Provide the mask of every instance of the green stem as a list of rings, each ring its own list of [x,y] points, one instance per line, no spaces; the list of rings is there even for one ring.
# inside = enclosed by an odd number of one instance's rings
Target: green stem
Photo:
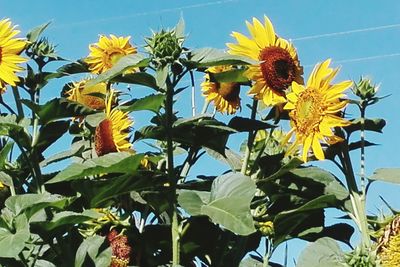
[[[242,174],[246,175],[248,164],[250,157],[252,147],[254,140],[255,135],[255,131],[249,131],[246,149],[244,158],[242,166],[241,171]],[[254,99],[253,101],[251,113],[251,118],[253,121],[256,117],[257,108],[258,100]]]
[[[16,86],[12,86],[13,93],[17,109],[19,119],[24,117],[24,113],[21,102],[21,98],[17,87]]]
[[[191,83],[191,96],[192,112],[192,113],[193,118],[196,114],[195,97],[195,82],[193,72],[191,69],[189,72],[190,73]]]
[[[172,129],[173,107],[174,83],[173,85],[168,77],[166,84],[167,85],[166,96],[166,102],[165,106],[166,112],[166,119],[167,123],[166,127],[167,143],[167,163],[168,179],[170,183],[172,191],[174,195],[174,199],[171,206],[172,218],[171,232],[172,238],[172,266],[178,266],[180,262],[180,241],[179,228],[177,204],[176,192],[177,182],[174,169],[173,150]]]
[[[344,168],[345,172],[346,180],[349,190],[351,201],[355,219],[361,233],[362,243],[364,247],[370,248],[371,244],[370,236],[369,236],[367,220],[365,209],[366,209],[365,204],[365,199],[363,194],[359,192],[356,182],[354,172],[350,158],[348,144],[345,142],[343,142],[342,148]]]

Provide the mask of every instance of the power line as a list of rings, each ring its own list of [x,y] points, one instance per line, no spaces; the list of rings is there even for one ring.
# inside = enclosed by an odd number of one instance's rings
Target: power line
[[[350,59],[336,60],[338,61],[333,60],[333,63],[337,64],[341,64],[357,62],[373,60],[385,58],[398,57],[400,56],[400,53],[391,53],[393,54],[388,54],[372,56],[364,57]],[[302,67],[307,68],[312,67],[315,65],[313,64],[308,64],[310,65],[305,65]]]
[[[191,9],[204,7],[224,4],[241,1],[239,0],[219,0],[221,1],[216,1],[197,4],[188,5],[179,7],[162,9],[153,11],[151,11],[136,13],[124,16],[120,16],[104,18],[99,19],[89,20],[72,23],[56,25],[57,26],[52,27],[52,29],[63,28],[72,26],[76,26],[90,24],[120,20],[143,16],[152,15],[171,12],[179,11],[187,9]]]
[[[392,24],[379,26],[364,28],[351,30],[338,32],[320,34],[316,35],[305,36],[291,39],[289,40],[293,41],[300,41],[316,39],[328,37],[332,37],[336,36],[345,35],[356,33],[357,33],[382,30],[387,29],[396,28],[400,27],[400,23],[398,24]]]

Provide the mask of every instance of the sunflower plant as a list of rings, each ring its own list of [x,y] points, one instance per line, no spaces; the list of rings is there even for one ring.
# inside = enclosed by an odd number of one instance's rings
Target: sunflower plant
[[[23,38],[10,19],[0,20],[0,260],[2,266],[283,266],[270,260],[277,247],[294,238],[311,241],[297,260],[297,266],[396,266],[399,262],[399,212],[392,209],[393,215],[379,216],[366,214],[366,201],[369,185],[377,180],[397,183],[398,169],[379,169],[371,177],[365,174],[365,148],[374,144],[365,139],[368,131],[382,132],[386,121],[366,117],[367,108],[381,101],[374,83],[364,78],[359,81],[334,81],[339,71],[328,58],[317,63],[308,77],[304,77],[299,55],[293,44],[277,34],[267,16],[261,21],[256,18],[246,23],[250,37],[234,31],[226,51],[212,48],[193,49],[185,45],[186,34],[183,19],[173,28],[150,33],[137,47],[130,36],[100,35],[98,42],[90,45],[85,58],[69,61],[60,56],[48,37],[42,37],[49,23],[33,29]],[[331,224],[324,212],[328,207],[344,214],[339,223]],[[356,176],[350,151],[360,150],[360,178]],[[40,92],[48,87],[58,88],[58,95],[45,103]],[[204,171],[204,160],[212,164],[217,161],[225,167],[224,172]],[[319,167],[322,160],[331,162],[335,172]],[[204,96],[204,106],[200,111],[196,106],[196,95]],[[347,109],[360,110],[360,117],[352,117]],[[196,77],[204,78],[196,89]],[[145,123],[137,123],[141,117],[147,118]],[[238,151],[235,144],[242,143]]]

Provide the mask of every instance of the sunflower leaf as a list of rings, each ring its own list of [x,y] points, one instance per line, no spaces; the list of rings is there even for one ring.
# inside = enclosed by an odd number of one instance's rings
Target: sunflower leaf
[[[245,69],[235,69],[227,71],[218,73],[209,73],[211,82],[219,82],[217,83],[231,82],[246,83],[250,80],[245,76],[244,75]]]
[[[375,118],[377,119],[365,119],[364,125],[364,129],[367,131],[372,131],[382,133],[382,131],[386,124],[386,120],[379,118]],[[345,130],[348,134],[349,135],[354,132],[357,131],[361,130],[361,121],[363,121],[359,118],[351,121],[352,123],[351,125],[344,127]]]
[[[400,184],[400,168],[381,168],[376,170],[375,170],[372,176],[369,177],[370,180],[387,182],[396,184]]]
[[[246,132],[258,130],[274,128],[278,126],[267,123],[258,120],[241,117],[235,116],[229,121],[228,126],[234,129],[239,132]]]
[[[27,129],[30,124],[30,120],[25,118],[19,121],[17,120],[17,116],[13,115],[9,115],[5,116],[0,116],[0,136],[7,136],[11,138],[18,144],[25,148],[30,149],[31,147],[31,137]]]
[[[159,112],[163,104],[165,99],[165,95],[161,94],[152,94],[154,95],[149,95],[143,98],[139,99],[135,99],[131,101],[125,105],[120,107],[122,111],[127,112],[146,110],[153,111],[151,112],[157,113]]]
[[[310,244],[302,251],[300,255],[296,266],[301,267],[316,267],[320,266],[343,267],[348,265],[345,262],[344,253],[334,239],[327,237],[323,237],[314,242]]]
[[[27,42],[28,40],[31,44],[32,43],[37,41],[39,37],[50,24],[52,22],[48,22],[34,28],[29,32],[27,34]]]
[[[88,65],[83,61],[85,60],[81,59],[79,60],[62,66],[57,69],[56,74],[57,72],[59,76],[56,78],[64,77],[62,76],[67,76],[73,74],[90,72],[89,71]]]
[[[144,56],[140,54],[133,54],[131,55],[127,55],[123,57],[110,69],[103,73],[102,73],[95,78],[88,81],[86,85],[86,87],[94,86],[96,84],[103,82],[108,81],[121,74],[128,69],[134,68],[137,67],[144,67],[148,65],[150,60],[146,58],[144,58]]]
[[[137,72],[135,73],[126,74],[122,75],[119,75],[115,77],[111,80],[111,82],[115,82],[131,84],[137,84],[149,87],[154,89],[158,91],[159,89],[157,85],[156,79],[151,75],[147,73],[143,72]]]

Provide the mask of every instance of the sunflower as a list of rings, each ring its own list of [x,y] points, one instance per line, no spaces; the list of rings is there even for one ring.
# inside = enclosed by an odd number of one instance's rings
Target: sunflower
[[[246,21],[247,26],[252,38],[249,38],[238,32],[233,32],[232,36],[237,40],[237,44],[227,43],[229,54],[244,56],[261,62],[255,65],[250,65],[244,75],[254,82],[249,94],[262,101],[268,106],[272,106],[277,104],[286,102],[285,95],[285,90],[290,86],[293,81],[303,84],[302,74],[303,70],[298,59],[297,53],[293,45],[284,39],[276,36],[273,26],[268,18],[264,15],[264,25],[257,19],[253,17],[253,24]]]
[[[106,103],[105,116],[106,118],[100,122],[95,131],[95,149],[98,156],[113,152],[132,151],[132,145],[129,141],[129,130],[133,123],[133,121],[129,118],[127,113],[115,108],[112,109],[113,98],[114,90],[111,91]]]
[[[339,137],[335,136],[330,128],[336,127],[347,126],[351,123],[339,116],[342,110],[348,103],[348,101],[340,99],[345,96],[343,92],[352,85],[352,81],[345,81],[335,84],[331,84],[339,69],[335,69],[329,68],[330,58],[322,63],[316,65],[307,82],[306,86],[301,85],[294,81],[292,84],[292,92],[286,95],[288,102],[283,108],[289,111],[290,123],[292,128],[288,133],[283,143],[287,142],[291,136],[295,133],[296,137],[288,152],[289,154],[300,145],[303,147],[302,156],[303,161],[306,162],[309,149],[311,148],[316,158],[320,160],[324,160],[324,154],[320,142],[321,141],[332,144],[343,140]]]
[[[381,264],[384,267],[400,266],[400,216],[397,216],[386,226],[383,235],[379,238],[378,253],[378,257],[380,258]]]
[[[18,65],[27,61],[27,59],[19,55],[24,49],[26,45],[26,41],[20,38],[14,38],[20,32],[19,30],[15,30],[15,26],[11,26],[11,22],[8,18],[0,21],[0,93],[4,93],[6,84],[8,84],[12,86],[16,86],[16,84],[19,80],[18,76],[15,73],[24,69]]]
[[[105,109],[105,102],[103,98],[91,94],[99,94],[106,95],[107,89],[106,83],[99,83],[95,85],[87,87],[86,84],[89,79],[84,79],[80,81],[72,83],[69,90],[66,93],[67,99],[77,102],[93,109],[101,110]]]
[[[211,67],[206,70],[205,81],[201,85],[203,94],[206,98],[206,101],[214,101],[215,108],[222,113],[226,112],[228,114],[234,114],[239,107],[240,109],[240,96],[239,98],[240,87],[239,83],[231,82],[224,82],[220,83],[216,82],[212,82],[210,77],[210,73],[219,73],[227,71],[232,70],[232,66],[225,65],[223,66],[219,66]]]
[[[137,49],[129,43],[130,36],[126,37],[117,37],[111,34],[109,38],[101,34],[98,43],[92,44],[89,46],[90,52],[89,56],[84,60],[89,66],[90,71],[95,74],[99,74],[105,72],[118,62],[123,56],[137,53]]]

